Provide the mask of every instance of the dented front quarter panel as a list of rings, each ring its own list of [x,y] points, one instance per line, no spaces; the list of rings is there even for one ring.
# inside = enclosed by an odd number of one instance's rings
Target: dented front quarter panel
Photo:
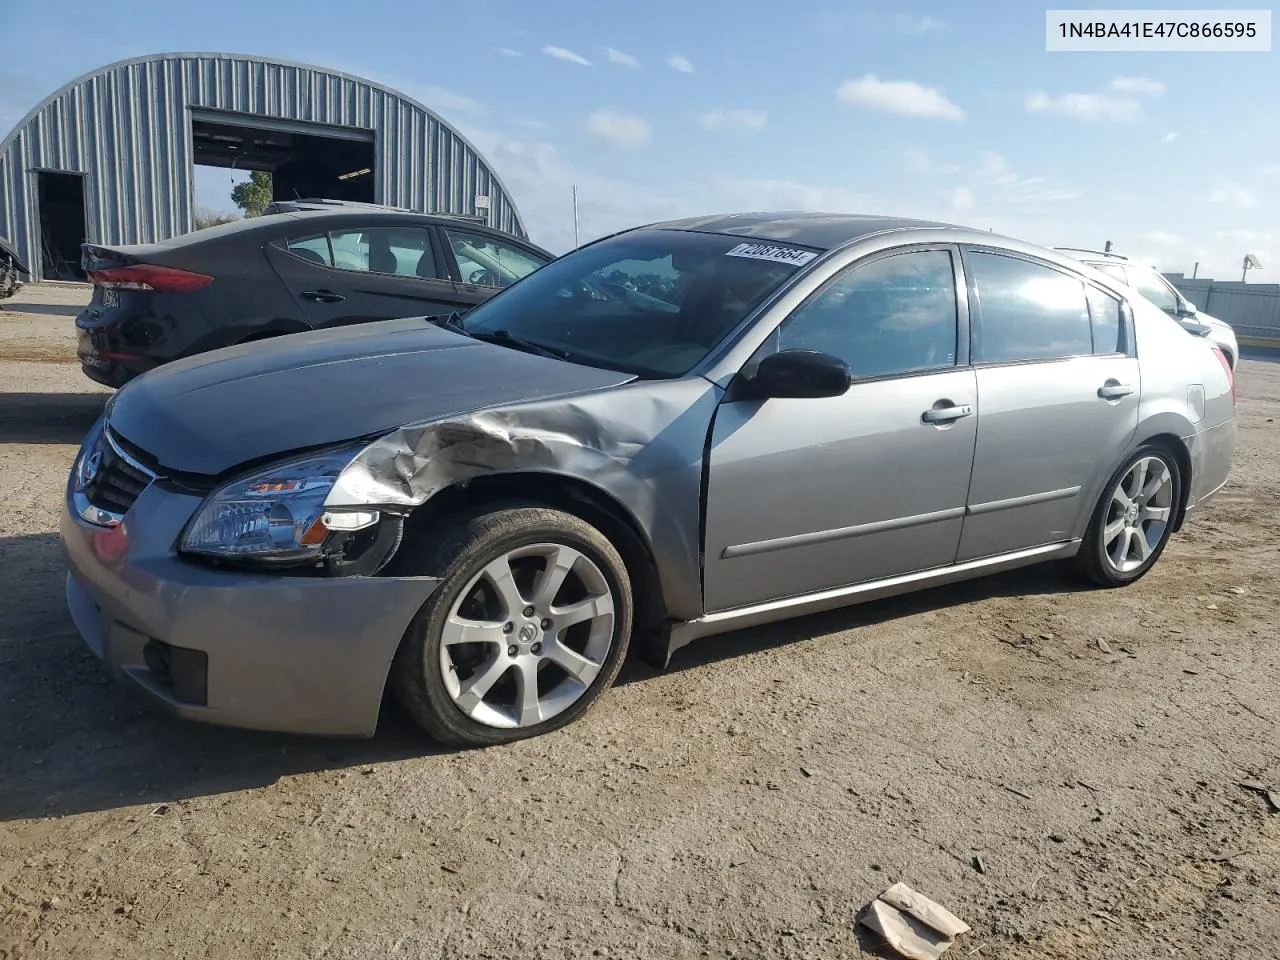
[[[695,377],[672,381],[641,381],[573,397],[517,403],[405,426],[365,447],[344,472],[327,499],[328,507],[415,507],[455,484],[487,475],[530,473],[560,475],[588,483],[618,502],[646,538],[655,560],[669,617],[688,620],[702,615],[701,550],[703,471],[710,425],[722,391],[705,379]]]

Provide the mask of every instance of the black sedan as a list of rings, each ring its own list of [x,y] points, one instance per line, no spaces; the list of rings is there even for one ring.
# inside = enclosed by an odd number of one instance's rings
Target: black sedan
[[[79,359],[87,376],[114,388],[158,365],[213,349],[307,330],[418,315],[445,315],[477,305],[554,258],[550,253],[514,236],[463,220],[376,208],[336,209],[271,214],[197,231],[154,244],[118,246],[83,245],[82,265],[95,287],[91,303],[76,319]]]

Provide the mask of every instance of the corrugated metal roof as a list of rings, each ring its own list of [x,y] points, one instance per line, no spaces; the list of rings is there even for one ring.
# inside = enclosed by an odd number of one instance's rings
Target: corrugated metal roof
[[[48,169],[85,175],[87,241],[103,243],[139,243],[159,240],[194,229],[193,160],[190,130],[190,109],[233,112],[334,126],[362,128],[373,132],[377,162],[374,191],[375,201],[424,212],[477,216],[477,194],[489,196],[488,225],[523,237],[528,235],[511,197],[492,168],[460,133],[423,105],[380,84],[319,67],[257,57],[217,53],[159,54],[112,64],[78,78],[39,103],[0,144],[0,235],[10,239],[38,279],[42,268],[35,172]]]

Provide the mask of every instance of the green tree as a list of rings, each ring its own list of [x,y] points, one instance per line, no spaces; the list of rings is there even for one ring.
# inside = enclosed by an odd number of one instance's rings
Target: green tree
[[[246,217],[255,217],[261,215],[265,207],[272,202],[272,177],[268,171],[253,171],[249,180],[235,186],[231,194],[232,201],[244,211]]]

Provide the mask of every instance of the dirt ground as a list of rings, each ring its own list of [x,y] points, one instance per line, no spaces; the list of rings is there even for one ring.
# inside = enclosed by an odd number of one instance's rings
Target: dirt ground
[[[203,728],[153,714],[105,677],[64,613],[57,525],[65,477],[78,443],[106,399],[73,362],[72,320],[84,288],[28,288],[0,306],[0,875],[0,957],[112,958],[847,957],[877,955],[853,926],[860,907],[898,879],[938,900],[972,925],[948,958],[1274,958],[1280,951],[1280,815],[1237,781],[1248,778],[1280,786],[1280,518],[1280,364],[1244,361],[1240,373],[1240,442],[1232,482],[1176,539],[1151,575],[1126,591],[1083,591],[1047,567],[700,641],[661,675],[637,663],[581,723],[515,747],[458,753],[435,749],[392,707],[373,741],[321,741]]]

